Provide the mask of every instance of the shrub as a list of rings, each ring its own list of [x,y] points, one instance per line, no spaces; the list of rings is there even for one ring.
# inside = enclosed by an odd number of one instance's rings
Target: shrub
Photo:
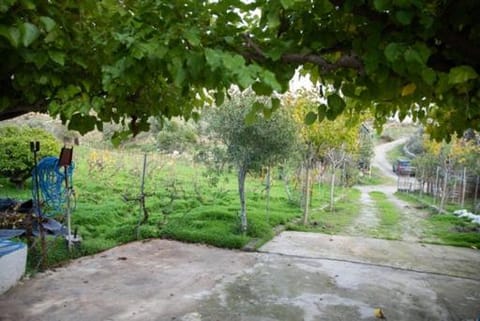
[[[5,127],[0,127],[0,175],[7,177],[13,183],[18,187],[23,187],[25,180],[30,177],[32,169],[34,165],[34,160],[33,155],[30,149],[30,141],[40,141],[40,150],[38,153],[38,159],[48,156],[58,156],[60,149],[60,145],[53,135],[42,129],[18,126],[7,126]]]
[[[181,122],[173,119],[171,120],[165,120],[162,128],[156,136],[157,148],[162,151],[169,153],[176,151],[180,152],[184,152],[189,150],[193,148],[196,144],[198,139],[197,131],[194,124],[190,122]]]

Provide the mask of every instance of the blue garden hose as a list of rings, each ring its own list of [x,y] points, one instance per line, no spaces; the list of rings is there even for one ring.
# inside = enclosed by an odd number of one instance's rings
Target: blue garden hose
[[[64,213],[67,202],[67,199],[72,191],[73,181],[72,179],[74,167],[74,163],[67,167],[66,174],[68,176],[69,188],[71,190],[66,191],[65,180],[65,171],[64,167],[59,167],[58,164],[59,159],[56,157],[46,157],[42,159],[32,171],[32,177],[33,181],[32,188],[32,198],[35,204],[39,204],[38,201],[43,205],[43,211],[37,210],[40,215],[52,216],[58,214]],[[38,177],[38,185],[39,193],[37,193],[37,185],[35,181],[37,175]],[[40,195],[40,200],[37,200],[37,195]]]

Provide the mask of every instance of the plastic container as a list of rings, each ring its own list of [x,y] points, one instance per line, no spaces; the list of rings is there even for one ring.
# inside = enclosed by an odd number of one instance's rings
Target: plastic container
[[[15,285],[21,279],[25,272],[27,256],[27,248],[25,244],[20,242],[16,242],[9,240],[0,240],[0,294],[2,294]]]

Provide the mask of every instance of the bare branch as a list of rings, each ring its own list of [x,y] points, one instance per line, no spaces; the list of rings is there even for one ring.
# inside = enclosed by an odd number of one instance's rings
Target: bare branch
[[[357,70],[359,73],[364,74],[364,66],[356,54],[344,54],[335,62],[330,62],[320,55],[314,54],[302,54],[292,53],[290,54],[285,54],[281,56],[280,60],[285,63],[298,64],[312,63],[320,67],[322,71],[329,72],[344,68]],[[249,35],[244,35],[246,48],[251,50],[243,55],[250,59],[261,62],[267,60],[268,58],[264,52],[253,40]]]
[[[334,71],[341,68],[354,69],[363,74],[364,70],[363,65],[356,55],[350,54],[346,54],[340,57],[337,61],[333,63],[329,62],[324,58],[322,56],[310,54],[306,55],[298,54],[286,54],[281,57],[281,61],[288,63],[296,63],[300,64],[307,63],[312,63],[318,65],[324,71],[329,72]]]

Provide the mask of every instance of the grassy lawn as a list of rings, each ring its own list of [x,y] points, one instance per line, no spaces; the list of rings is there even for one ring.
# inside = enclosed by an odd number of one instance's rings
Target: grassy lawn
[[[424,222],[424,228],[426,235],[423,237],[425,242],[464,247],[469,247],[480,248],[480,226],[471,222],[467,219],[458,217],[449,212],[449,209],[458,208],[458,206],[455,207],[450,204],[450,205],[446,207],[447,214],[438,214],[436,210],[430,209],[431,213]],[[401,193],[397,192],[396,196],[412,204],[414,204],[420,207],[425,206],[432,200],[429,196],[425,196],[420,199],[417,195],[409,193]]]
[[[191,161],[171,158],[155,154],[149,154],[145,184],[146,206],[149,216],[147,222],[139,224],[143,217],[138,200],[125,201],[139,197],[143,162],[143,155],[125,152],[97,151],[83,147],[77,147],[74,154],[75,168],[73,181],[76,197],[76,207],[72,216],[72,227],[77,230],[83,240],[80,247],[68,254],[63,238],[48,237],[47,244],[49,252],[48,265],[53,266],[70,258],[96,253],[118,245],[139,239],[156,238],[166,238],[190,242],[203,243],[226,248],[243,248],[251,239],[256,239],[260,245],[274,236],[274,228],[301,217],[299,205],[287,200],[284,183],[280,180],[273,179],[267,210],[267,200],[265,188],[265,178],[249,175],[246,182],[248,227],[247,234],[242,234],[239,229],[239,205],[237,183],[234,169],[217,176]],[[0,182],[1,187],[1,198],[8,197],[20,200],[31,199],[31,182],[27,182],[26,190],[18,190],[3,178]],[[320,207],[329,194],[326,186],[316,184],[312,191],[313,207]],[[29,257],[29,270],[34,270],[38,267],[39,257],[39,242],[35,242]],[[291,189],[298,197],[298,191],[291,185]],[[337,195],[343,191],[337,188]]]
[[[378,214],[380,221],[378,226],[373,230],[369,231],[370,236],[377,238],[387,239],[391,239],[395,240],[400,239],[401,233],[400,218],[401,216],[400,211],[397,206],[390,202],[385,194],[381,192],[374,191],[369,193],[370,196],[374,203],[374,206]]]
[[[344,196],[336,202],[334,211],[330,211],[328,207],[313,209],[310,214],[309,225],[305,226],[298,224],[288,224],[287,229],[297,231],[318,232],[332,234],[340,233],[350,226],[359,214],[360,200],[360,192],[356,189],[349,189],[345,191]]]

